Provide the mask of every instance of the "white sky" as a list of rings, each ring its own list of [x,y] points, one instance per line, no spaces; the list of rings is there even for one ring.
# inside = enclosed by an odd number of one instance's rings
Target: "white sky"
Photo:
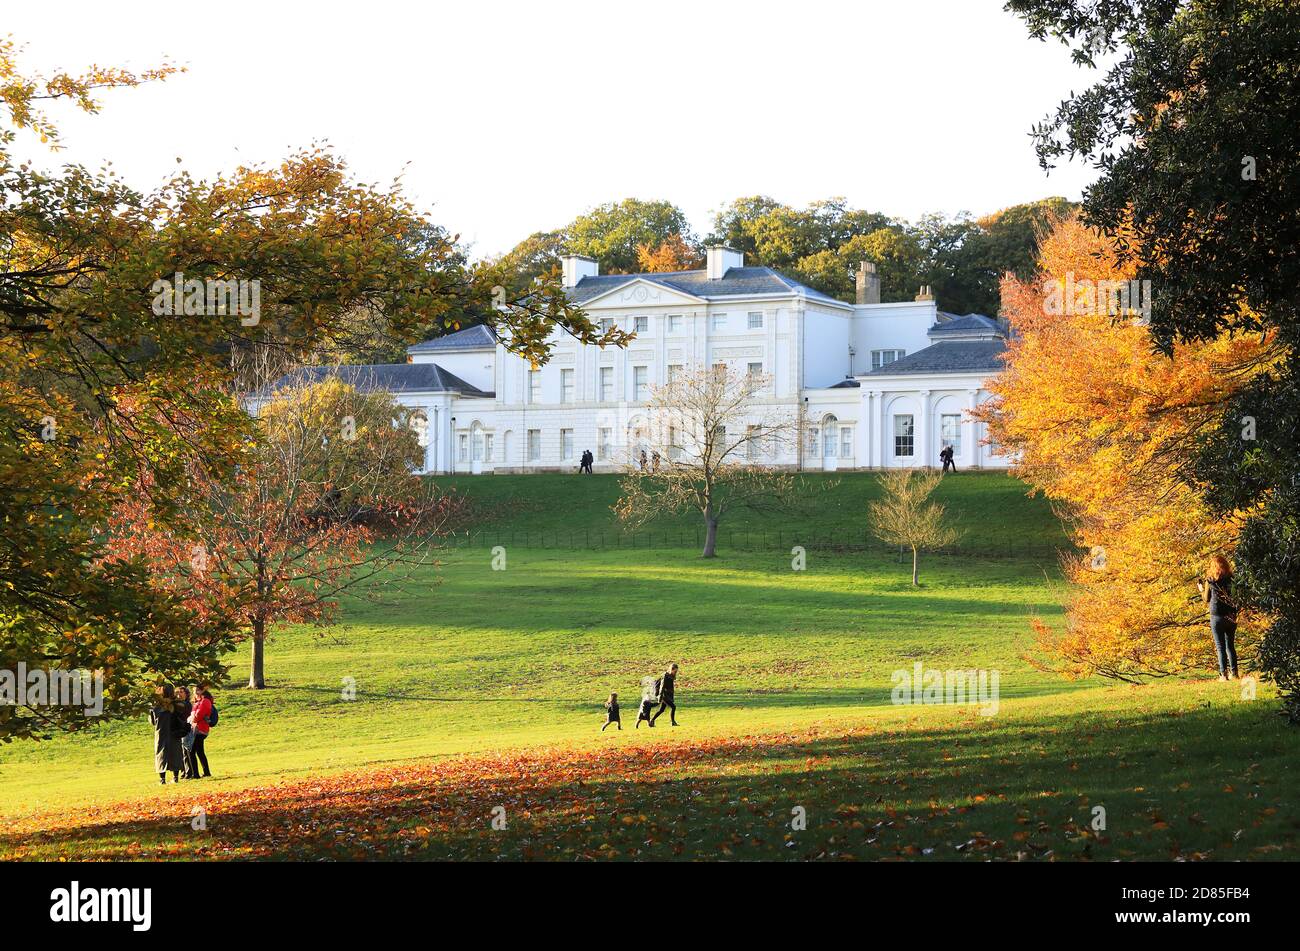
[[[27,46],[21,64],[44,72],[96,63],[143,68],[167,58],[189,71],[160,85],[106,94],[99,117],[55,111],[67,149],[57,157],[24,147],[43,164],[70,160],[97,167],[107,159],[132,185],[149,190],[176,169],[177,156],[199,177],[255,161],[271,162],[318,139],[331,143],[364,181],[387,182],[400,174],[415,204],[484,255],[507,249],[530,232],[559,227],[593,204],[630,197],[673,200],[705,234],[714,209],[737,196],[762,193],[795,205],[840,194],[856,206],[912,219],[930,211],[982,213],[1055,193],[1077,199],[1092,170],[1064,165],[1046,177],[1037,164],[1027,131],[1063,98],[1093,81],[1093,74],[1074,68],[1063,46],[1029,40],[1022,22],[1001,10],[1002,0],[803,0],[797,3],[588,0],[439,2],[236,0],[216,2],[66,0],[57,6],[7,3],[2,28]]]

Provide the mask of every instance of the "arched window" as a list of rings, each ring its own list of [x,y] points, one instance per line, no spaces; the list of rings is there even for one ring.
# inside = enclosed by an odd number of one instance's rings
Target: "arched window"
[[[832,414],[828,414],[823,419],[821,427],[822,437],[822,454],[824,458],[836,458],[838,453],[839,430],[837,417]]]

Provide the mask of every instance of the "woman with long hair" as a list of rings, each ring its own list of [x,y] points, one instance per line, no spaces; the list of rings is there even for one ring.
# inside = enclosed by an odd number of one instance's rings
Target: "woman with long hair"
[[[1196,582],[1208,612],[1211,631],[1215,646],[1220,681],[1238,677],[1238,663],[1235,648],[1237,609],[1233,594],[1233,574],[1229,563],[1223,555],[1215,554],[1209,558],[1205,580]]]
[[[208,683],[201,683],[195,687],[193,706],[189,720],[193,729],[190,736],[191,742],[191,763],[195,774],[194,778],[199,778],[198,768],[202,768],[201,777],[211,777],[205,750],[205,742],[210,729],[210,722],[214,706]]]
[[[193,706],[188,688],[181,686],[176,688],[173,715],[173,729],[181,745],[182,759],[182,768],[181,777],[187,779],[198,778],[194,765],[192,756],[187,744],[186,739],[191,729],[189,721]]]
[[[166,773],[172,772],[174,782],[179,782],[179,774],[182,766],[181,741],[174,728],[174,691],[171,684],[156,687],[153,706],[149,714],[155,737],[155,769],[159,776],[160,783],[166,785]]]

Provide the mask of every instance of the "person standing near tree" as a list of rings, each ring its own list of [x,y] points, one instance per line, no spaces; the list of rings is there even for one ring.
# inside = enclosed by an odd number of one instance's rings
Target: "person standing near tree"
[[[215,718],[215,709],[208,684],[203,683],[196,686],[194,704],[190,717],[191,730],[190,739],[192,761],[195,772],[195,778],[199,778],[198,767],[202,767],[202,777],[210,777],[211,775],[205,751],[205,742]]]
[[[167,771],[172,773],[174,782],[179,782],[182,765],[181,744],[173,729],[174,697],[174,689],[169,683],[156,688],[154,703],[149,715],[155,734],[155,769],[159,776],[160,783],[165,785]]]
[[[1211,631],[1215,646],[1220,682],[1239,677],[1235,641],[1237,610],[1233,595],[1233,579],[1231,567],[1224,555],[1216,554],[1210,558],[1205,579],[1196,583],[1208,611]]]
[[[189,720],[193,707],[188,688],[181,686],[176,689],[172,720],[172,727],[177,743],[181,746],[182,764],[181,777],[187,779],[198,778],[190,749],[186,748],[186,739],[191,729]]]
[[[670,721],[672,726],[678,726],[675,720],[675,679],[679,669],[678,664],[672,662],[661,677],[657,699],[660,705],[658,709],[650,719],[649,726],[654,728],[656,720],[667,708],[670,712]]]

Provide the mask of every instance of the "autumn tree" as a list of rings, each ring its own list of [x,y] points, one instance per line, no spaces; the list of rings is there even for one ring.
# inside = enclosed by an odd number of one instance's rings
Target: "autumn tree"
[[[743,374],[721,367],[687,369],[652,394],[646,426],[634,429],[620,498],[613,509],[623,523],[634,528],[659,517],[697,511],[705,524],[702,558],[715,558],[719,523],[734,509],[773,510],[795,505],[798,486],[794,477],[781,472],[771,464],[787,452],[797,435],[799,421],[793,413],[765,403],[762,397],[770,387],[770,378],[760,374]],[[639,452],[645,451],[648,462],[643,466]]]
[[[912,586],[919,586],[919,551],[938,549],[954,543],[960,536],[960,531],[947,523],[944,505],[928,500],[943,479],[942,473],[931,470],[896,469],[882,473],[877,479],[883,495],[868,505],[868,523],[873,534],[886,543],[910,549],[912,554]]]
[[[1168,356],[1186,341],[1211,344],[1224,337],[1266,333],[1277,357],[1219,406],[1216,425],[1198,437],[1196,466],[1185,471],[1221,522],[1245,516],[1236,550],[1238,599],[1272,618],[1260,650],[1260,667],[1279,684],[1289,716],[1300,722],[1300,416],[1300,133],[1300,4],[1270,0],[1141,0],[1100,4],[1084,0],[1012,0],[1006,6],[1023,17],[1033,37],[1058,39],[1082,66],[1096,68],[1101,58],[1112,60],[1088,87],[1067,99],[1034,130],[1035,146],[1045,169],[1066,156],[1095,166],[1100,178],[1084,195],[1085,222],[1120,240],[1116,253],[1157,291],[1150,322],[1153,341]]]
[[[264,656],[267,639],[276,627],[289,623],[325,623],[335,615],[339,596],[345,592],[377,596],[429,561],[432,546],[451,513],[452,503],[414,473],[423,460],[424,421],[386,393],[347,385],[326,371],[299,369],[277,380],[272,359],[263,352],[243,361],[241,402],[257,410],[250,448],[234,477],[218,478],[197,463],[189,466],[187,488],[193,500],[190,517],[180,524],[159,524],[151,518],[149,506],[136,499],[121,504],[115,514],[110,558],[143,560],[157,584],[178,596],[199,615],[238,618],[237,638],[251,642],[250,688],[265,687]]]
[[[1270,362],[1270,349],[1258,334],[1221,337],[1212,341],[1179,344],[1168,357],[1154,350],[1141,308],[1141,285],[1134,287],[1135,267],[1118,263],[1114,244],[1073,218],[1058,222],[1042,243],[1039,273],[1031,279],[1004,281],[1004,310],[1012,328],[1004,371],[989,382],[992,398],[980,411],[992,439],[1016,458],[1016,473],[1053,501],[1081,552],[1065,558],[1066,624],[1064,632],[1037,623],[1039,663],[1078,676],[1097,674],[1134,681],[1207,667],[1212,652],[1203,609],[1194,586],[1210,553],[1233,550],[1239,535],[1240,517],[1213,514],[1189,480],[1197,440],[1213,428],[1227,400]],[[1243,614],[1239,642],[1243,658],[1252,656],[1259,619]]]
[[[639,244],[637,248],[638,270],[647,273],[662,273],[679,271],[696,270],[703,267],[703,258],[698,249],[692,246],[679,234],[672,234],[655,246],[649,243]]]
[[[686,215],[669,201],[648,201],[629,197],[620,202],[611,202],[599,205],[579,216],[564,229],[566,253],[581,254],[595,258],[600,264],[602,273],[632,273],[638,269],[638,249],[643,245],[657,247],[676,236],[688,244],[694,241]]]
[[[606,339],[552,280],[531,285],[525,293],[494,298],[494,274],[466,268],[453,240],[428,223],[396,186],[381,188],[357,182],[341,159],[325,149],[304,149],[271,166],[243,167],[205,181],[180,172],[145,194],[111,175],[74,166],[50,172],[12,160],[11,144],[23,133],[57,144],[58,132],[49,112],[63,102],[93,112],[103,91],[167,78],[166,67],[137,74],[107,68],[43,77],[23,71],[12,40],[0,45],[0,393],[0,668],[23,662],[48,668],[97,670],[104,675],[110,717],[140,706],[148,682],[181,676],[216,676],[229,627],[216,615],[200,626],[179,601],[151,583],[141,563],[105,559],[103,525],[121,500],[146,498],[157,521],[176,522],[192,504],[187,482],[196,461],[214,481],[234,473],[246,448],[247,419],[228,389],[228,354],[243,345],[268,345],[296,357],[324,345],[345,346],[358,314],[382,314],[386,333],[408,342],[448,330],[484,313],[501,327],[509,346],[535,362],[546,360],[557,325],[588,342]],[[33,712],[2,707],[0,736],[29,735],[42,729],[82,725],[64,711]]]

